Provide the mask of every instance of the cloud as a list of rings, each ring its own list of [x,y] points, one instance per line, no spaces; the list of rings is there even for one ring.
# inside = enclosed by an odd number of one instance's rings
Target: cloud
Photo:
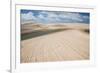
[[[28,14],[25,13],[21,14],[21,19],[25,20],[29,20],[34,19],[34,14],[31,12],[27,13]]]
[[[32,22],[36,20],[36,16],[35,18],[34,13],[30,12],[26,13],[22,13],[21,16],[21,20],[22,24],[25,23]]]
[[[82,16],[82,18],[87,19],[89,19],[89,16]]]
[[[82,17],[79,13],[64,13],[66,14],[62,14],[58,16],[63,19],[68,20],[67,22],[76,22],[74,21],[78,22],[81,22],[82,20],[83,22]]]
[[[77,22],[75,23],[83,22],[84,23],[89,21],[89,16],[83,15],[79,13],[71,12],[59,12],[55,11],[57,12],[51,11],[37,11],[38,13],[36,16],[34,10],[32,13],[31,11],[27,13],[22,13],[21,16],[22,21],[32,21],[42,23],[68,23]]]

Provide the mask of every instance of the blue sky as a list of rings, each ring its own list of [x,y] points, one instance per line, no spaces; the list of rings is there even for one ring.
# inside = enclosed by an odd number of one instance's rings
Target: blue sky
[[[90,14],[88,13],[72,12],[58,11],[52,11],[38,10],[28,10],[22,9],[20,13],[21,13],[21,23],[29,23],[27,22],[31,23],[29,22],[38,23],[47,23],[45,24],[54,23],[85,23],[89,24],[90,22]]]

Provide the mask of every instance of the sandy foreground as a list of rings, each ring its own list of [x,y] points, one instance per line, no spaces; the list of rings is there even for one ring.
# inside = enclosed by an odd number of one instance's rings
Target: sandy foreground
[[[72,29],[61,31],[50,34],[39,36],[37,37],[24,40],[21,41],[21,63],[29,63],[40,62],[55,61],[67,61],[72,60],[70,61],[75,60],[85,60],[89,59],[89,33],[87,33],[83,31],[79,30],[82,29],[89,29],[89,26],[83,27],[84,26],[79,26],[79,28],[75,29]],[[74,28],[74,27],[75,26],[70,26],[70,29],[71,27]],[[75,27],[76,28],[78,26]]]

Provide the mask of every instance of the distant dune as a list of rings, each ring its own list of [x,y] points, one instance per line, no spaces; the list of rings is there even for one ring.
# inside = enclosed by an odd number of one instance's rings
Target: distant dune
[[[74,25],[71,23],[64,24],[66,23],[64,23],[60,24],[62,23],[56,24],[38,24],[32,23],[30,24],[25,24],[21,25],[21,34],[23,34],[31,32],[35,30],[40,30],[53,29],[74,29],[87,30],[89,29],[89,25],[87,24],[78,23],[74,23]]]
[[[55,25],[53,24],[49,25],[51,24],[46,25],[45,23],[45,25],[39,24],[27,24],[21,25],[21,37],[24,37],[29,35],[30,36],[32,37],[22,40],[21,41],[21,63],[25,63],[38,62],[57,61],[67,61],[71,60],[69,61],[78,60],[89,60],[89,53],[90,55],[89,48],[89,26],[88,24],[74,23],[76,24],[72,23],[73,24],[69,23],[67,24],[55,24]],[[41,35],[38,35],[39,34]]]

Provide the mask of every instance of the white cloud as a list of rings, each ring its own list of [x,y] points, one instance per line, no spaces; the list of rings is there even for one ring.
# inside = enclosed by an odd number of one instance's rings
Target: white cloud
[[[89,16],[83,16],[84,19],[89,19]]]
[[[36,20],[36,17],[34,17],[34,13],[30,12],[26,13],[22,13],[21,16],[21,23],[24,24],[22,23],[27,23],[32,22]]]
[[[27,13],[25,13],[21,14],[21,19],[24,20],[29,20],[34,19],[33,13],[31,12]]]
[[[21,14],[21,19],[25,21],[31,21],[31,20],[35,22],[46,23],[53,22],[51,23],[56,22],[54,23],[58,22],[62,22],[60,23],[67,22],[83,22],[85,18],[86,19],[89,19],[89,16],[82,16],[82,15],[78,13],[64,12],[53,12],[46,11],[42,11],[38,12],[38,15],[36,16],[35,17],[33,12],[25,13]]]
[[[59,15],[59,17],[67,20],[76,21],[84,21],[81,19],[81,15],[78,13],[65,13],[67,14],[63,14]]]
[[[83,21],[82,16],[78,13],[71,13],[67,12],[66,14],[66,12],[62,12],[60,15],[60,13],[52,12],[48,12],[42,11],[41,13],[40,11],[38,18],[39,18],[45,21],[52,22],[57,22],[58,21],[59,22],[60,21],[64,22],[62,21],[68,22],[75,21],[79,22]],[[45,16],[46,14],[46,18]],[[63,19],[64,19],[65,20],[63,20]],[[62,19],[62,20],[61,20],[61,19]]]

